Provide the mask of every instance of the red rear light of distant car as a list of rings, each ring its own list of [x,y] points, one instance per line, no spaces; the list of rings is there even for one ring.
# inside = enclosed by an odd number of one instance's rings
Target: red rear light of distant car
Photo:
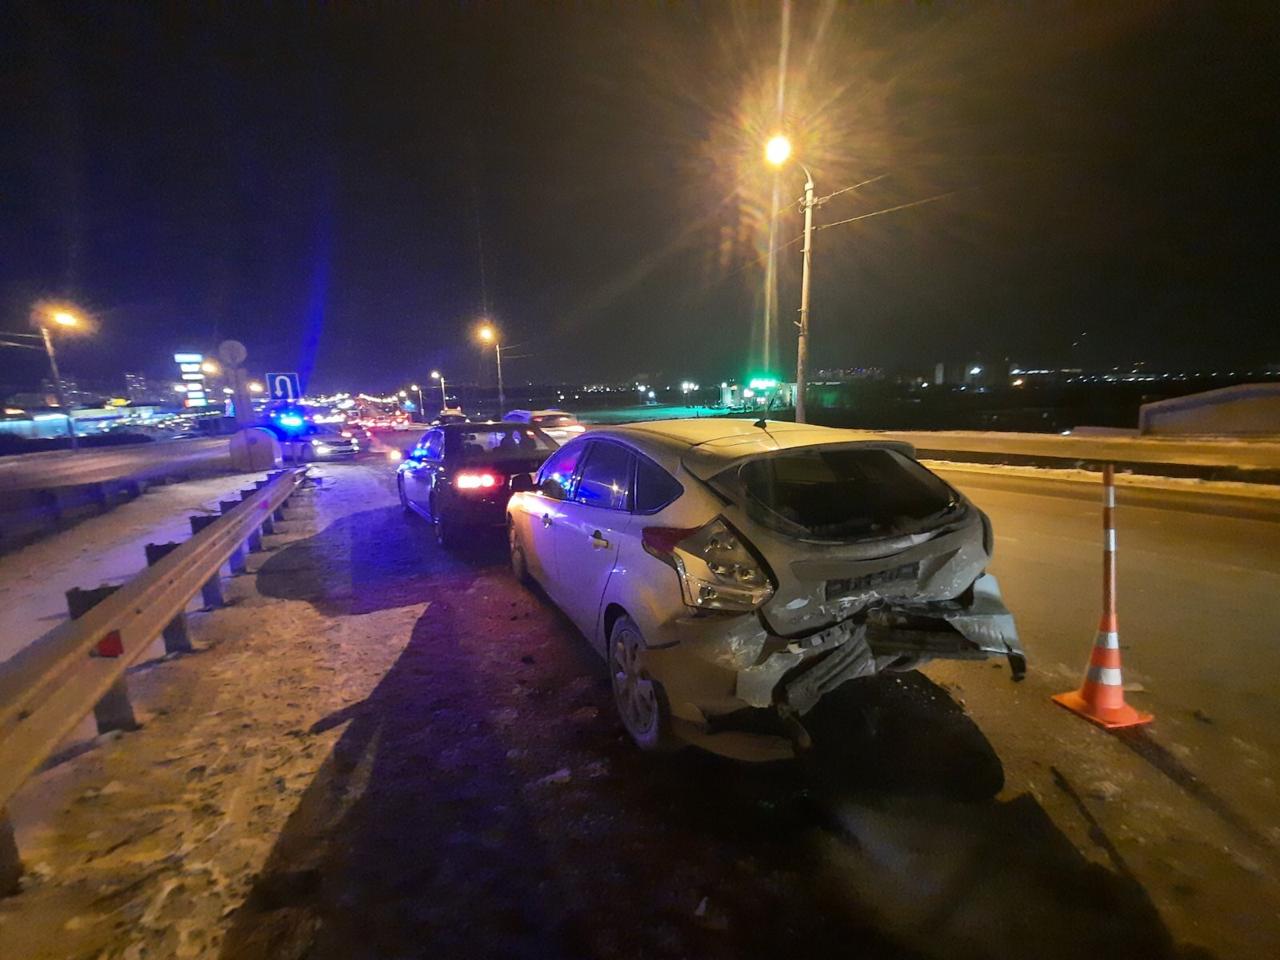
[[[463,472],[456,475],[454,482],[455,487],[461,490],[489,490],[499,486],[499,477],[491,473]]]

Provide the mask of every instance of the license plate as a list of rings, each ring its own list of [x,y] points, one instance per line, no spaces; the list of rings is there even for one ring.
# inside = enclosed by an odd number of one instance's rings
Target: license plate
[[[884,593],[888,587],[914,585],[918,579],[919,567],[918,562],[913,562],[857,577],[826,581],[826,600],[833,600],[852,595],[873,591]]]

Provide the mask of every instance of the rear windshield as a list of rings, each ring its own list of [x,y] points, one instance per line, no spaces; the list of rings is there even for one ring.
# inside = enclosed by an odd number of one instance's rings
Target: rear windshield
[[[458,457],[464,462],[541,459],[558,447],[552,440],[538,430],[526,425],[513,425],[509,427],[485,427],[472,430],[451,430],[446,433],[446,458]]]
[[[750,513],[762,521],[795,535],[834,540],[872,538],[921,531],[950,519],[961,503],[948,486],[939,478],[914,461],[892,450],[861,447],[830,447],[787,451],[753,460],[717,478],[717,485],[745,505]]]

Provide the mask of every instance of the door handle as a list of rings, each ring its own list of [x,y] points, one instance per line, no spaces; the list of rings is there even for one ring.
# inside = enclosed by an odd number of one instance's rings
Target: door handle
[[[609,547],[609,542],[602,534],[600,530],[594,530],[591,536],[592,546],[601,549]]]
[[[541,520],[542,518],[542,525],[545,527],[550,527],[552,523],[551,515],[547,514],[543,514]]]

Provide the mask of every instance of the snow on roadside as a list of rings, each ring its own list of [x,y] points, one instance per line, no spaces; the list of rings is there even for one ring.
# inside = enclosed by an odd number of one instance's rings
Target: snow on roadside
[[[42,960],[49,957],[214,958],[220,955],[222,930],[255,885],[282,830],[330,756],[348,718],[395,661],[427,603],[419,602],[337,618],[323,616],[307,599],[285,599],[259,592],[255,571],[299,543],[302,566],[327,560],[304,546],[330,520],[373,502],[394,506],[391,491],[365,483],[327,483],[326,467],[316,468],[324,486],[306,488],[291,502],[286,519],[265,542],[268,551],[250,556],[250,574],[224,580],[229,606],[191,618],[198,653],[145,665],[130,673],[130,690],[143,727],[137,733],[97,736],[90,749],[33,777],[9,804],[26,870],[21,895],[0,900],[0,955],[7,960]],[[183,498],[184,509],[200,499]]]
[[[1197,478],[1172,477],[1116,472],[1116,483],[1118,487],[1197,493],[1221,496],[1269,500],[1280,500],[1280,485],[1272,484],[1205,480]],[[1101,472],[1087,470],[1016,465],[988,464],[922,459],[922,463],[931,469],[952,472],[1018,476],[1044,480],[1057,480],[1100,485]]]
[[[189,515],[217,513],[219,499],[238,499],[240,489],[249,487],[265,473],[220,476],[149,488],[145,494],[106,513],[84,521],[67,530],[0,557],[0,663],[67,619],[65,592],[70,589],[122,583],[146,567],[144,549],[147,542],[182,541],[190,537]]]

